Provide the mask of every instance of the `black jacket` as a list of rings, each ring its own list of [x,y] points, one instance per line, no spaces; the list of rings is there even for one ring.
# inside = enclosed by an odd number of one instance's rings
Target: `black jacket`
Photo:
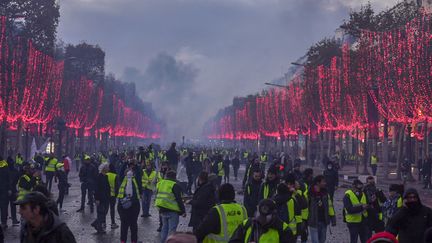
[[[56,243],[60,242],[65,243],[75,243],[76,241],[73,234],[64,222],[60,221],[60,219],[53,212],[49,211],[48,215],[46,217],[46,225],[40,231],[36,233],[32,233],[29,228],[31,227],[25,222],[20,235],[21,243]]]
[[[259,202],[260,196],[259,197],[260,189],[262,182],[261,180],[257,181],[251,178],[250,182],[247,183],[245,187],[244,194],[244,199],[243,203],[246,209],[249,216],[253,216],[256,210],[256,208]]]
[[[3,161],[6,163],[6,166],[2,167],[0,167],[0,195],[7,195],[9,190],[10,190],[10,170],[8,164],[7,166],[7,162]]]
[[[56,175],[58,179],[58,189],[61,190],[67,190],[67,189],[69,186],[67,179],[66,173],[63,171],[56,171]]]
[[[198,227],[201,222],[207,214],[212,207],[216,204],[216,197],[215,192],[216,190],[213,184],[208,182],[203,185],[199,186],[195,192],[192,199],[190,203],[192,207],[190,220],[189,225],[191,227]]]
[[[317,227],[319,222],[322,222],[329,226],[330,222],[334,225],[335,223],[336,225],[336,220],[335,215],[330,215],[329,210],[331,206],[334,213],[334,206],[329,204],[334,204],[330,201],[329,203],[329,195],[326,191],[319,192],[315,192],[312,186],[309,195],[309,212],[308,225],[312,227]],[[324,218],[320,218],[319,213],[319,205],[322,205],[322,210],[324,210]]]
[[[166,153],[167,159],[170,165],[177,165],[178,163],[179,158],[179,154],[175,148],[171,147]]]
[[[283,229],[283,222],[276,217],[273,222],[269,226],[263,227],[257,222],[253,219],[249,219],[246,223],[241,224],[235,231],[230,239],[229,243],[235,243],[254,242],[258,242],[259,239],[252,239],[255,234],[254,232],[258,231],[258,238],[270,229],[276,229],[279,233],[279,240],[273,239],[275,243],[279,242],[282,243],[295,243],[296,239],[289,228]],[[252,228],[250,238],[245,241],[246,233],[251,226]]]
[[[412,243],[423,242],[423,237],[425,232],[428,228],[432,227],[432,209],[423,205],[419,198],[419,207],[414,209],[410,209],[406,207],[403,207],[393,215],[393,216],[388,222],[386,231],[399,236],[399,243]],[[408,189],[405,193],[405,195],[410,192],[412,193],[413,189]],[[413,193],[418,194],[414,189]]]
[[[101,173],[99,173],[97,178],[96,181],[96,186],[95,195],[94,193],[95,200],[103,202],[109,202],[111,196],[110,193],[110,188],[108,180],[108,176]]]
[[[96,179],[98,174],[98,171],[96,167],[91,163],[84,163],[80,169],[79,174],[80,182],[86,184],[94,185]]]
[[[337,187],[339,184],[339,180],[338,171],[334,168],[330,170],[328,169],[324,170],[323,174],[325,178],[325,180],[327,184],[327,188],[332,191],[334,191],[335,187]]]
[[[273,197],[274,194],[275,196],[279,180],[277,177],[274,181],[269,181],[266,179],[261,185],[259,195],[259,200],[266,199]],[[265,194],[265,189],[267,186],[269,190],[268,197],[265,198],[264,192]]]

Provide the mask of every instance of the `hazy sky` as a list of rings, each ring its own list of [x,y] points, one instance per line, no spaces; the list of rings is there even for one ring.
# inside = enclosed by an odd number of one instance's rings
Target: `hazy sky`
[[[201,133],[203,123],[219,109],[231,104],[233,97],[256,93],[265,87],[263,83],[283,75],[291,62],[304,55],[308,47],[324,37],[333,35],[335,30],[348,16],[350,9],[355,9],[368,0],[60,0],[61,14],[58,36],[67,43],[77,44],[82,41],[100,45],[106,53],[106,71],[114,73],[120,79],[137,84],[138,93],[146,101],[153,102],[153,107],[161,118],[165,119],[168,125],[169,139],[179,139],[184,134],[187,138],[198,137]],[[398,0],[370,0],[375,9],[382,9],[394,5]]]

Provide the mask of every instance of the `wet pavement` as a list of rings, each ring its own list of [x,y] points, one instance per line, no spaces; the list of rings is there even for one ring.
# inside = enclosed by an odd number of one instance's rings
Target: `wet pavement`
[[[90,225],[92,221],[96,218],[96,212],[92,213],[87,205],[84,212],[77,213],[76,211],[80,206],[81,195],[79,182],[77,172],[72,172],[69,176],[69,181],[72,185],[69,194],[65,198],[63,208],[65,211],[60,213],[60,217],[69,227],[75,236],[77,242],[93,243],[94,242],[120,242],[120,228],[115,229],[111,229],[109,212],[107,216],[107,223],[106,234],[100,235],[96,234],[94,229]],[[159,242],[159,233],[156,231],[159,225],[158,211],[152,206],[150,211],[151,217],[147,218],[138,217],[138,241],[148,243]],[[335,209],[337,216],[337,226],[328,230],[327,235],[327,242],[335,242],[340,243],[349,242],[348,231],[346,226],[342,221],[342,200],[344,189],[339,189],[335,194]],[[19,242],[19,227],[12,227],[10,218],[8,221],[9,226],[5,232],[5,242],[10,243]],[[191,207],[187,206],[188,216],[185,218],[180,217],[180,223],[178,227],[178,231],[188,232],[192,230],[188,225]],[[241,187],[241,179],[243,174],[244,168],[240,168],[240,176],[238,181],[234,181],[234,178],[231,178],[231,182],[238,191]],[[57,184],[53,185],[53,198],[57,199]],[[121,223],[116,209],[116,217],[117,225]],[[242,202],[242,195],[237,194],[237,201]],[[184,173],[181,173],[181,179],[184,179]],[[128,236],[130,237],[130,231]]]

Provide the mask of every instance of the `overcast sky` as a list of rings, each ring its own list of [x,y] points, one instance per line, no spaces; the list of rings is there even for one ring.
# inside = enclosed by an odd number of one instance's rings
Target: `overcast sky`
[[[111,72],[124,81],[135,82],[140,96],[146,101],[153,103],[153,107],[161,118],[165,119],[168,126],[168,139],[179,139],[183,134],[188,138],[200,136],[204,122],[221,108],[230,105],[234,96],[243,96],[255,93],[264,88],[263,83],[283,75],[291,62],[304,55],[309,46],[325,37],[332,36],[335,30],[348,16],[350,9],[356,9],[368,0],[60,0],[61,14],[58,37],[67,43],[77,44],[82,41],[100,45],[106,53],[106,72]],[[375,9],[381,9],[393,6],[398,0],[370,0]]]

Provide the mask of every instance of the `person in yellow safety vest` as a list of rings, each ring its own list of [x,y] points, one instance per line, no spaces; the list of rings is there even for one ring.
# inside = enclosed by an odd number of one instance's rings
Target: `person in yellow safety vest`
[[[382,207],[387,199],[382,190],[378,189],[375,184],[375,180],[373,176],[369,176],[366,180],[366,184],[363,190],[366,196],[366,199],[369,205],[369,209],[367,209],[368,215],[368,225],[370,232],[378,233],[385,230],[384,223]]]
[[[27,194],[32,190],[35,185],[35,180],[34,180],[32,175],[32,171],[29,164],[27,163],[23,163],[23,167],[24,173],[19,179],[17,185],[18,189],[18,193],[17,200],[22,200],[26,194]]]
[[[140,205],[139,200],[141,194],[140,189],[134,175],[133,169],[130,166],[126,171],[126,175],[123,180],[119,188],[117,198],[119,199],[118,204],[118,212],[120,216],[121,225],[121,229],[120,242],[126,242],[128,237],[127,236],[130,227],[131,233],[131,242],[137,242],[138,238],[138,225],[137,223],[140,209]]]
[[[119,185],[119,180],[117,175],[115,172],[115,168],[114,164],[110,163],[109,166],[109,172],[106,173],[108,180],[110,188],[110,200],[109,205],[111,221],[111,229],[115,229],[119,227],[116,223],[115,218],[115,207]]]
[[[158,157],[160,162],[167,161],[167,159],[165,151],[162,150],[158,152]]]
[[[371,156],[370,160],[370,164],[372,171],[373,176],[376,176],[378,164],[379,160],[377,155],[374,152]]]
[[[143,189],[142,197],[142,208],[143,212],[141,216],[142,217],[150,217],[149,210],[153,193],[156,190],[157,173],[153,168],[152,164],[146,164],[146,168],[142,170],[142,191]]]
[[[301,190],[300,185],[298,181],[296,181],[295,176],[294,174],[287,174],[285,177],[285,182],[290,192],[291,193],[295,203],[295,217],[297,225],[297,235],[300,236],[304,235],[306,231],[306,237],[307,235],[307,217],[304,217],[305,212],[303,211],[308,210],[308,202],[306,198]]]
[[[20,153],[17,153],[16,157],[15,158],[15,164],[20,167],[21,167],[24,161],[24,159]]]
[[[296,242],[295,238],[288,225],[280,219],[278,217],[275,203],[272,200],[266,199],[260,202],[258,206],[258,210],[255,216],[244,221],[237,228],[233,234],[229,242],[232,243],[247,243],[251,242],[268,243],[294,243]]]
[[[50,154],[50,156],[48,160],[45,168],[46,180],[47,185],[47,189],[51,192],[52,185],[52,181],[55,175],[56,167],[58,161],[54,156],[53,154]]]
[[[264,171],[265,169],[265,165],[267,164],[268,158],[267,154],[264,152],[260,155],[260,160],[261,166],[264,166]]]
[[[208,243],[224,243],[228,242],[236,229],[241,223],[249,217],[244,206],[235,202],[235,194],[234,187],[228,183],[220,186],[218,193],[219,195],[220,204],[216,205],[210,210],[197,229],[195,233],[199,242]]]
[[[157,185],[157,188],[155,204],[159,210],[162,221],[161,238],[161,243],[165,243],[167,236],[176,231],[179,221],[179,215],[182,215],[182,217],[186,217],[186,213],[185,208],[183,201],[181,197],[181,190],[180,186],[176,183],[176,171],[171,170],[166,173],[165,179],[161,180]]]
[[[294,236],[298,235],[297,234],[298,223],[298,219],[297,215],[300,215],[300,210],[296,201],[294,197],[294,191],[290,190],[290,188],[284,183],[280,183],[277,187],[277,193],[271,199],[276,203],[277,213],[280,219],[284,222],[288,224],[289,228]]]
[[[328,225],[336,226],[336,221],[335,212],[332,200],[327,190],[327,186],[324,175],[319,175],[314,178],[312,185],[310,189],[309,198],[309,220],[308,218],[309,233],[311,237],[313,243],[326,242],[326,234]]]
[[[265,180],[262,184],[260,190],[260,200],[265,199],[271,198],[276,192],[277,186],[279,183],[279,178],[277,169],[273,167],[270,167],[267,172],[267,175]]]
[[[206,159],[208,158],[208,156],[206,152],[204,151],[202,151],[200,155],[199,161],[202,162]]]
[[[10,181],[11,175],[11,171],[9,167],[9,164],[5,161],[1,155],[0,158],[0,201],[1,223],[4,229],[7,225],[8,209],[9,196],[11,193]]]
[[[366,242],[370,237],[368,226],[366,221],[368,216],[367,210],[369,207],[366,197],[365,193],[363,191],[363,183],[357,179],[353,181],[353,185],[352,189],[347,190],[343,199],[343,203],[344,207],[343,212],[344,220],[347,224],[349,230],[350,236],[350,243],[357,243],[358,237],[362,243]]]

